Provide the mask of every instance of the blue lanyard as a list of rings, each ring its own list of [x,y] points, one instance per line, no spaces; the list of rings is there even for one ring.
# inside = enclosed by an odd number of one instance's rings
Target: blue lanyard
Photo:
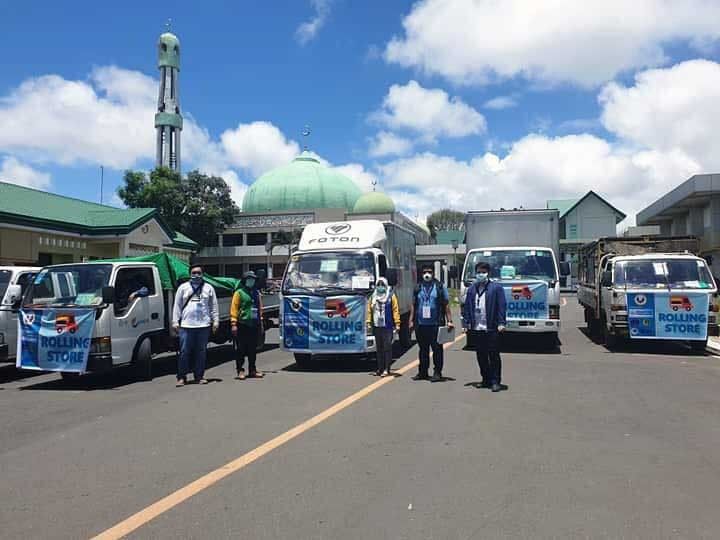
[[[435,283],[434,285],[433,283],[428,292],[425,287],[421,286],[421,290],[420,293],[422,297],[422,302],[423,304],[430,303],[431,297],[432,297],[432,293],[435,287]]]

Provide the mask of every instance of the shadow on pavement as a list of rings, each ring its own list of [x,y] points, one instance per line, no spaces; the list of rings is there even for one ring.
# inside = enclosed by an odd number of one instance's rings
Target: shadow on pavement
[[[7,365],[0,367],[0,384],[13,382],[40,376],[46,374],[46,372],[38,371],[22,370],[18,369],[12,364],[7,364]]]
[[[602,346],[610,353],[638,353],[652,355],[675,356],[691,356],[700,357],[712,355],[705,350],[695,351],[690,348],[689,344],[677,341],[665,340],[632,340],[628,339],[620,340],[614,348],[610,349],[605,347],[604,340],[601,336],[593,336],[586,326],[578,326],[578,331],[595,344]]]
[[[348,355],[343,357],[337,356],[320,356],[314,357],[309,365],[301,367],[295,362],[284,367],[281,371],[294,372],[310,372],[333,373],[359,373],[364,372],[369,373],[373,372],[376,365],[375,358],[364,355]]]

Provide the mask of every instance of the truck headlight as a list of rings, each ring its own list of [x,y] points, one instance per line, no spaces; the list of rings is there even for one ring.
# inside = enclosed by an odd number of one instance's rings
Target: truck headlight
[[[111,337],[102,337],[100,338],[94,338],[91,340],[90,353],[93,354],[106,354],[111,353]]]
[[[549,318],[552,319],[559,320],[560,318],[560,306],[558,305],[553,305],[549,306]]]

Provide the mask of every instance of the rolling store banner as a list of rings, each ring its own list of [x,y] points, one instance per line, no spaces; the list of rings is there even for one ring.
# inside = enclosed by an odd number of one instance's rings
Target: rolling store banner
[[[707,340],[707,332],[709,301],[709,294],[701,292],[692,293],[686,292],[681,293],[667,292],[651,292],[647,293],[627,293],[629,331],[631,339]]]
[[[366,297],[359,296],[316,297],[284,297],[283,302],[283,345],[286,350],[301,353],[324,354],[334,353],[341,354],[366,352]]]
[[[530,320],[549,319],[548,292],[548,286],[546,282],[532,282],[530,283],[502,283],[504,289],[507,307],[507,312],[506,316],[508,320]]]
[[[23,369],[34,370],[84,373],[86,370],[95,318],[95,309],[49,309],[47,310],[20,310],[18,320],[18,352],[16,366]]]

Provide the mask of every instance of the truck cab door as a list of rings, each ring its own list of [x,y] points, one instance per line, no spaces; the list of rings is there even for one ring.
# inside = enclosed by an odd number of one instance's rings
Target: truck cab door
[[[112,314],[110,329],[112,344],[112,354],[113,364],[125,364],[132,361],[135,349],[141,337],[160,331],[164,328],[163,315],[164,311],[162,291],[159,287],[159,281],[156,277],[156,269],[152,266],[143,267],[137,266],[118,268],[115,275],[115,303],[108,308]]]
[[[18,312],[12,312],[7,305],[8,311],[1,314],[0,320],[4,321],[0,325],[4,325],[4,328],[0,328],[0,332],[4,332],[5,336],[5,341],[8,345],[8,353],[10,358],[15,358],[17,351],[17,333],[18,327],[17,322]],[[18,274],[12,282],[20,286],[23,297],[37,272],[29,272],[25,271]]]

